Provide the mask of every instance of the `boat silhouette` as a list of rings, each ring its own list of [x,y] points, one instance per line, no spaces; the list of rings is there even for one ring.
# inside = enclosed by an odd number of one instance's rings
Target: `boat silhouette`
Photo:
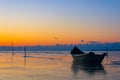
[[[107,53],[100,54],[96,54],[93,52],[85,53],[79,49],[75,46],[71,51],[71,56],[72,54],[73,60],[74,62],[85,63],[94,64],[92,63],[99,64],[100,64],[103,60],[106,55],[107,57]]]

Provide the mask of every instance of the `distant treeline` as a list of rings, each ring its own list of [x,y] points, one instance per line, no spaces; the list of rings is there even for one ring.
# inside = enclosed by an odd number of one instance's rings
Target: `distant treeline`
[[[114,42],[110,43],[95,43],[83,44],[79,44],[75,45],[71,44],[68,45],[68,44],[63,45],[59,44],[52,46],[39,46],[41,45],[35,46],[26,46],[27,51],[69,51],[75,46],[76,46],[82,50],[87,51],[105,51],[107,49],[110,51],[120,51],[120,42]],[[0,46],[0,51],[11,51],[12,49],[12,47],[10,46]],[[23,51],[24,50],[23,47],[25,46],[14,46],[13,49],[15,51]]]

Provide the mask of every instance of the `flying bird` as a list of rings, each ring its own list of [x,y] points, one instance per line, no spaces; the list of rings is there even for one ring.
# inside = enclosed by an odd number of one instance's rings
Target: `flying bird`
[[[55,37],[53,38],[56,40],[59,38]]]

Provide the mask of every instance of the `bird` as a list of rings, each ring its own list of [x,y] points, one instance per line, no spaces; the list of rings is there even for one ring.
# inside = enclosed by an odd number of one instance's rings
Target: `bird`
[[[55,37],[53,38],[56,40],[59,38]]]

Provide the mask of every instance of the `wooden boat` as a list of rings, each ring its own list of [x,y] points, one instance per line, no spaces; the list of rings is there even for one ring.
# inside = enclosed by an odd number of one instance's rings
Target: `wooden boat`
[[[93,52],[85,53],[79,49],[75,46],[72,50],[71,52],[72,58],[73,56],[73,60],[74,62],[85,63],[94,64],[95,63],[96,64],[100,64],[103,60],[106,55],[107,57],[107,53],[100,54],[96,54]]]

